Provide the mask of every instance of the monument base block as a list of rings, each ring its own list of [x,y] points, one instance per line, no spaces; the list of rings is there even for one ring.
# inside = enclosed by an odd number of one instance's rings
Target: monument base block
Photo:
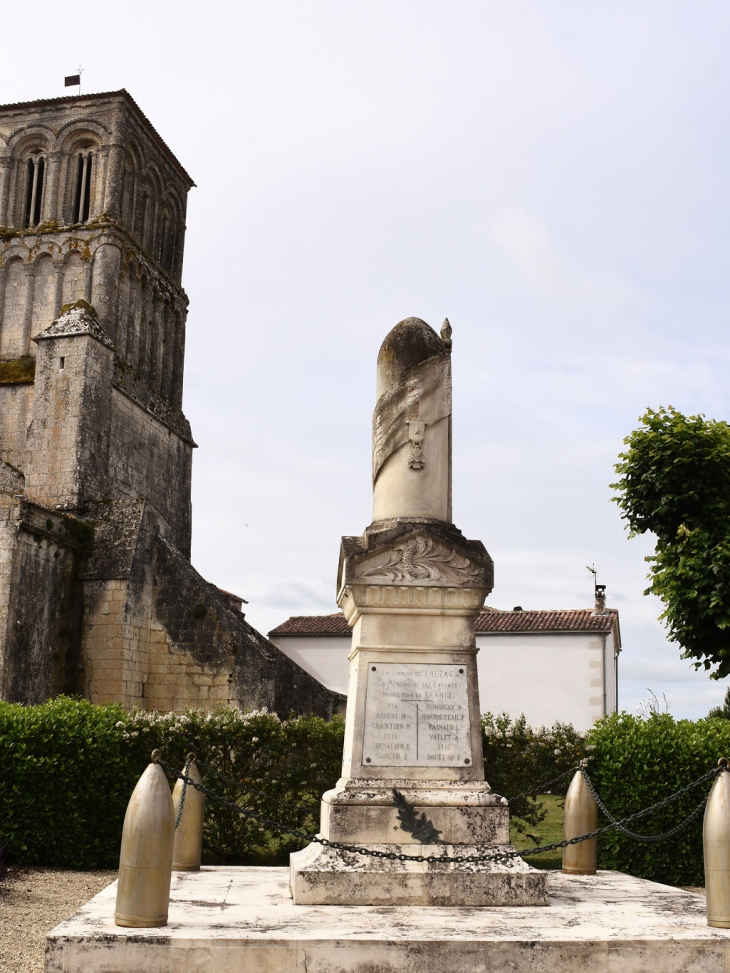
[[[518,857],[503,863],[475,864],[401,861],[357,854],[313,843],[301,851],[291,855],[290,887],[295,905],[386,906],[448,906],[452,907],[521,906],[549,906],[547,873],[531,867]],[[385,844],[363,846],[370,850],[413,856],[467,856],[487,854],[495,847],[480,845],[444,845]],[[499,846],[499,850],[514,850],[509,846]]]
[[[421,854],[419,839],[404,831],[394,799],[394,789],[410,805],[417,816],[424,816],[438,832],[439,841],[451,845],[503,846],[509,844],[509,811],[506,799],[494,793],[485,781],[418,780],[399,778],[386,781],[373,779],[343,779],[323,795],[321,809],[321,835],[331,841],[357,845],[386,844],[412,844],[410,854]]]
[[[612,872],[600,872],[595,876],[571,876],[548,872],[551,903],[547,908],[466,908],[294,906],[288,891],[288,871],[283,868],[202,868],[200,872],[174,872],[168,926],[156,929],[130,929],[114,926],[115,883],[46,936],[46,973],[303,973],[518,973],[717,973],[730,969],[730,931],[707,927],[704,896]]]

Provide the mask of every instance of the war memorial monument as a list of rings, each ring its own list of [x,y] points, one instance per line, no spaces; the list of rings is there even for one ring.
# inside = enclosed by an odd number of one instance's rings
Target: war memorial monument
[[[477,697],[474,621],[492,584],[492,562],[481,542],[466,540],[451,522],[451,328],[446,322],[440,337],[420,319],[408,318],[391,330],[380,349],[373,433],[374,520],[362,537],[342,539],[337,596],[353,631],[351,670],[342,777],[322,798],[321,831],[309,846],[291,856],[291,867],[173,867],[175,810],[161,765],[151,762],[130,800],[123,841],[134,843],[115,882],[47,935],[46,973],[459,973],[721,973],[730,969],[730,928],[709,928],[703,896],[618,873],[572,874],[537,870],[509,852],[507,799],[492,793],[484,777]],[[147,779],[157,794],[145,813],[152,827],[136,836],[130,825]],[[723,803],[730,807],[730,776],[725,772]],[[140,922],[125,904],[149,909]],[[157,888],[142,876],[156,871]],[[149,907],[154,893],[162,914]]]
[[[493,794],[484,777],[478,693],[474,623],[493,584],[493,563],[482,543],[465,539],[452,523],[452,488],[451,327],[446,321],[440,338],[424,321],[411,317],[394,327],[381,346],[377,363],[377,399],[373,419],[373,522],[362,537],[343,537],[339,566],[337,599],[353,632],[342,779],[322,798],[322,835],[330,840],[399,853],[411,852],[420,839],[400,829],[393,801],[394,788],[432,824],[430,852],[464,857],[509,844],[509,815],[506,798]],[[519,860],[485,866],[434,863],[429,865],[353,855],[314,844],[292,857],[292,891],[295,903],[438,905],[547,905],[547,876]]]

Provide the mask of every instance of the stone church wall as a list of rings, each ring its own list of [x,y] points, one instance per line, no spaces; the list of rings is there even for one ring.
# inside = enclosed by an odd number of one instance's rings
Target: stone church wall
[[[329,718],[337,704],[337,697],[279,651],[234,611],[214,586],[204,580],[170,540],[167,525],[146,501],[93,505],[97,525],[94,553],[84,572],[85,619],[82,640],[86,696],[94,702],[121,701],[124,706],[166,711],[195,708],[207,711],[226,703],[248,710],[265,706],[281,715],[312,712]]]
[[[160,679],[160,709],[170,700],[176,710],[185,696],[169,695],[170,691],[193,693],[200,701],[196,705],[209,709],[224,689],[219,676],[228,676],[227,698],[245,710],[265,706],[281,715],[312,713],[329,718],[337,705],[337,696],[281,653],[263,636],[249,625],[240,614],[229,607],[213,585],[205,581],[163,536],[157,535],[153,545],[152,571],[157,582],[154,601],[156,618],[163,624],[174,650],[168,662],[182,664],[171,686]]]
[[[28,353],[24,338],[25,301],[26,285],[26,266],[20,256],[12,256],[6,259],[5,271],[4,290],[0,331],[0,359],[8,359],[18,357]]]
[[[192,446],[123,392],[116,387],[112,390],[110,439],[115,445],[109,456],[109,493],[113,496],[133,498],[140,496],[146,497],[171,526],[175,542],[183,552],[189,554],[191,542],[191,506]]]
[[[31,339],[50,325],[55,318],[56,275],[52,256],[48,253],[44,253],[35,259],[33,282],[33,295],[30,334]],[[32,354],[36,351],[31,340],[28,351]]]
[[[187,194],[194,183],[126,91],[0,106],[0,698],[33,703],[63,691],[79,692],[98,702],[114,700],[148,709],[212,708],[219,703],[330,715],[338,699],[274,648],[190,565],[192,434],[182,408],[187,297],[181,285]]]
[[[85,275],[81,252],[71,250],[66,259],[63,272],[61,296],[61,307],[85,298]]]
[[[16,383],[3,384],[0,381],[0,454],[5,461],[20,469],[25,466],[27,429],[32,411],[34,385],[29,383],[20,384]],[[0,378],[3,370],[3,363],[0,361]]]
[[[78,574],[84,547],[83,528],[77,530],[77,522],[44,508],[0,494],[0,590],[5,604],[0,603],[0,650],[2,697],[10,702],[37,703],[59,693],[79,693],[82,682],[78,652],[82,606],[82,589]]]
[[[45,338],[39,341],[32,420],[27,436],[26,487],[29,497],[36,502],[50,506],[64,505],[70,508],[82,508],[89,499],[107,496],[108,488],[106,471],[109,451],[110,396],[113,373],[113,355],[110,349],[90,335],[72,335]]]
[[[15,540],[17,529],[17,512],[20,504],[9,495],[0,492],[0,698],[5,699],[4,687],[5,683],[5,660],[11,641],[8,630],[11,607],[11,600],[13,596],[12,582],[15,550]]]
[[[91,295],[90,302],[94,307],[102,326],[116,347],[117,304],[122,264],[122,253],[118,240],[101,242],[94,251],[91,278]]]

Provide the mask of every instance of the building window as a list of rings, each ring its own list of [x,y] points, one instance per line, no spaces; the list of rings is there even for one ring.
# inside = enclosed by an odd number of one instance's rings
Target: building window
[[[39,224],[41,220],[41,212],[44,181],[45,161],[41,155],[30,157],[27,161],[27,184],[24,227],[33,227]]]
[[[91,186],[93,156],[91,152],[79,153],[77,164],[76,189],[74,202],[73,219],[74,223],[86,222],[89,218],[90,210]]]

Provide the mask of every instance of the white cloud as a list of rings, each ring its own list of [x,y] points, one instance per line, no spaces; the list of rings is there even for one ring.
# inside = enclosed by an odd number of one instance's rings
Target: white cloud
[[[630,304],[636,304],[642,296],[636,286],[632,286],[604,269],[601,273],[587,270],[563,251],[543,218],[520,204],[501,209],[485,233],[493,245],[513,266],[522,282],[532,289],[537,297],[559,306],[562,313],[588,312],[592,319],[598,312],[602,320],[609,313],[619,313]]]

